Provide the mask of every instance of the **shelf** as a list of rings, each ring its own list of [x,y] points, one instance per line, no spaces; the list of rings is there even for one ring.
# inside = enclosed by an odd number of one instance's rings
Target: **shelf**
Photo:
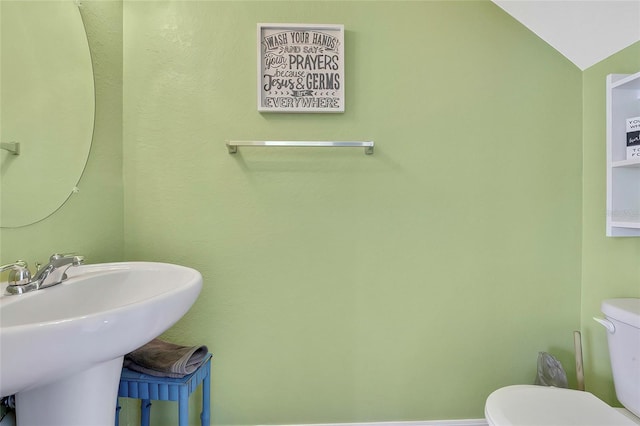
[[[612,222],[608,229],[607,236],[616,237],[640,237],[640,223],[634,222]]]
[[[640,117],[640,72],[631,75],[617,74],[612,74],[607,77],[606,109],[607,117],[607,159],[606,163],[607,189],[607,205],[606,236],[623,237],[640,236],[640,158],[628,159],[626,120],[632,117]]]
[[[623,228],[640,229],[640,222],[613,222],[612,221],[611,226],[621,228]]]
[[[629,75],[613,74],[611,80],[611,89],[619,89],[640,90],[640,72],[635,74]]]
[[[628,160],[616,161],[612,162],[611,167],[614,168],[640,168],[640,159],[636,160]]]

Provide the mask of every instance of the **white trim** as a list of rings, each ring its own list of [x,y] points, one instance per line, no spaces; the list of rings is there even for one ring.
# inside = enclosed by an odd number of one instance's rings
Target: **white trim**
[[[422,421],[411,421],[389,422],[352,423],[339,423],[312,424],[282,425],[280,426],[488,426],[486,419],[461,419],[459,420],[444,420]]]

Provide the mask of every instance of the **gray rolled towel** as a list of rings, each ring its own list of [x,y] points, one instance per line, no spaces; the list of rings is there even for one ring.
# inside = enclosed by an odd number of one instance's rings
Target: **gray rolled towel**
[[[178,345],[158,339],[154,340],[131,352],[124,357],[124,367],[145,374],[161,377],[181,378],[194,372],[202,363],[208,354],[208,350],[206,346],[184,346]]]

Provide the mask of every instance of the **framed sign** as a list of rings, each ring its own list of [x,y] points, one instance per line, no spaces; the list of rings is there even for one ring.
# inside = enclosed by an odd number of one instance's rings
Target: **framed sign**
[[[258,40],[258,112],[344,112],[344,25],[292,24],[269,24],[259,23],[257,28]]]

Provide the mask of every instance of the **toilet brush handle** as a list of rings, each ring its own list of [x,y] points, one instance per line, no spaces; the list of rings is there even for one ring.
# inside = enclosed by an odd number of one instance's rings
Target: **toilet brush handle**
[[[585,390],[584,378],[583,361],[582,348],[581,335],[580,331],[575,330],[574,333],[574,340],[575,358],[577,381],[577,389],[581,391]]]

